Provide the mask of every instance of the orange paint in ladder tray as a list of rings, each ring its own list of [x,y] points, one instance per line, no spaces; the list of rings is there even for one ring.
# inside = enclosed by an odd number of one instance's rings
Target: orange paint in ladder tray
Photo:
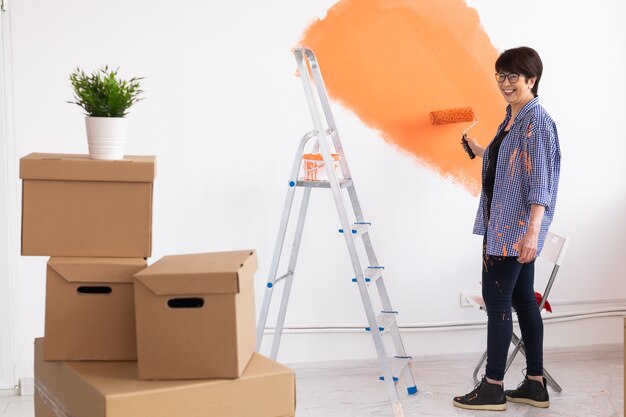
[[[480,168],[467,155],[459,144],[461,134],[471,123],[433,125],[428,117],[433,110],[470,107],[481,123],[472,129],[472,135],[484,144],[491,139],[503,116],[502,101],[493,78],[493,66],[498,54],[481,25],[477,12],[461,0],[342,0],[329,9],[326,17],[313,23],[306,31],[301,41],[302,45],[314,51],[324,72],[324,80],[330,96],[352,111],[367,125],[380,131],[385,140],[407,151],[440,175],[449,178],[476,196],[480,189]]]

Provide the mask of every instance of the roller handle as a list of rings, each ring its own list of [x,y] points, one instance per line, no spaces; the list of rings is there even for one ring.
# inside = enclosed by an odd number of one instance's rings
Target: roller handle
[[[471,160],[475,158],[475,155],[470,146],[466,138],[468,136],[465,134],[464,133],[462,137],[461,144],[462,144],[464,149],[469,156]]]

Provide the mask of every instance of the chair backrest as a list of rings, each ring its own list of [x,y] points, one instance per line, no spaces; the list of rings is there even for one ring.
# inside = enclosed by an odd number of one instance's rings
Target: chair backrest
[[[552,232],[548,232],[544,244],[543,248],[539,257],[544,260],[554,264],[551,274],[543,294],[542,300],[539,306],[539,310],[543,309],[548,297],[559,269],[561,265],[568,247],[570,239]]]
[[[545,240],[544,245],[539,257],[544,260],[559,266],[561,265],[569,244],[569,238],[556,234],[557,233],[548,232]]]

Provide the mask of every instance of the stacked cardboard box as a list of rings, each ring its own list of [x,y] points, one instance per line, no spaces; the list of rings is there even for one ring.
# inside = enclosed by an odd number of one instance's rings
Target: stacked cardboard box
[[[137,360],[134,315],[133,275],[146,267],[146,258],[151,255],[152,228],[152,192],[156,169],[155,157],[148,156],[130,156],[118,161],[93,160],[85,155],[48,154],[34,153],[20,160],[20,176],[23,182],[22,221],[22,255],[37,255],[50,256],[47,269],[45,333],[46,339],[44,355],[46,360]]]
[[[255,251],[242,251],[186,255],[166,256],[136,275],[135,296],[138,350],[139,358],[138,364],[139,378],[147,379],[239,378],[253,355],[256,345],[253,277],[257,267],[257,261]]]
[[[88,417],[164,416],[181,415],[194,417],[227,416],[293,416],[295,411],[295,379],[293,371],[255,353],[253,276],[256,269],[255,251],[167,256],[146,269],[146,258],[151,255],[152,184],[156,171],[154,157],[127,157],[122,161],[97,161],[81,155],[31,154],[20,160],[20,175],[23,180],[22,254],[51,256],[47,268],[45,338],[35,341],[35,413],[37,417],[59,416]]]

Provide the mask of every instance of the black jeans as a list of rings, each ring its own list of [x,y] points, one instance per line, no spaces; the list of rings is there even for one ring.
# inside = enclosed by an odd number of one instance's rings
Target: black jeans
[[[523,264],[519,263],[516,257],[501,257],[488,255],[483,257],[482,294],[485,302],[488,318],[487,354],[486,377],[496,380],[503,380],[504,376],[508,351],[511,342],[513,326],[512,321],[511,306],[516,310],[526,353],[527,375],[536,376],[543,376],[543,323],[534,293],[534,262]]]

